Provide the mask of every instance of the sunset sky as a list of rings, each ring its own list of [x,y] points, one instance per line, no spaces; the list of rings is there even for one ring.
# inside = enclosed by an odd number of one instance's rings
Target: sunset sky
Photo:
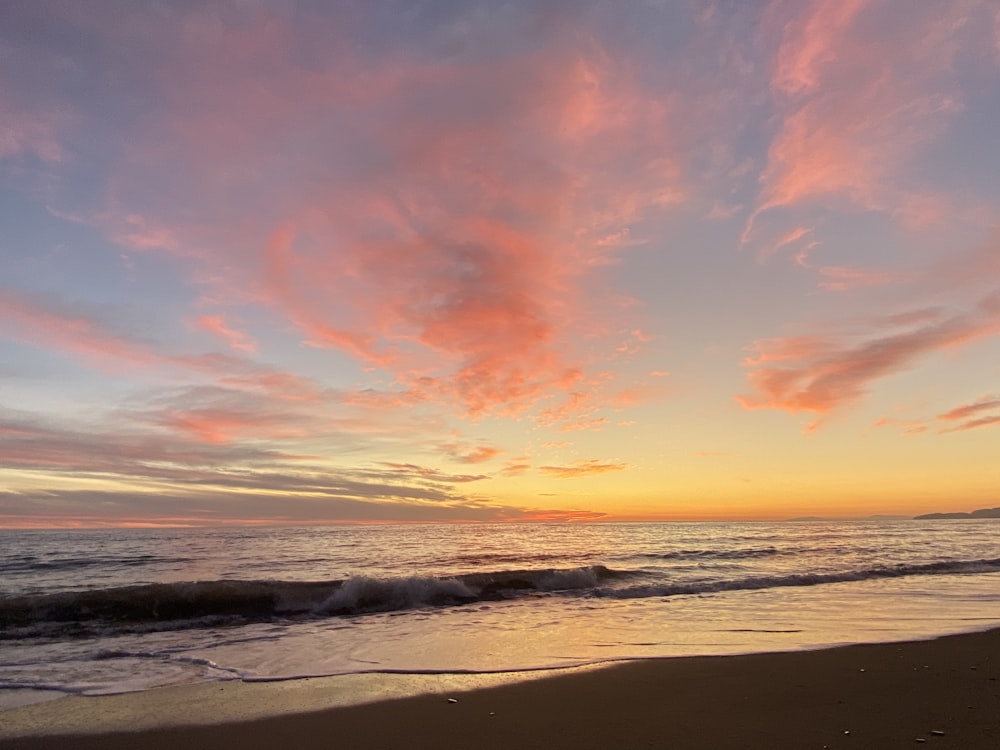
[[[582,1],[94,2],[6,1],[0,8],[0,526],[446,520],[742,519],[920,513],[1000,506],[1000,6],[993,0]]]

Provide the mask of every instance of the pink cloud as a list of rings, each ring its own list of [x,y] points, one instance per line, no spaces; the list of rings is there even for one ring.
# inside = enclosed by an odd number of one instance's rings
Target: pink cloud
[[[777,239],[771,247],[758,253],[758,260],[763,261],[787,247],[802,246],[799,251],[801,258],[800,265],[804,263],[807,251],[817,245],[816,241],[810,238],[814,228],[798,226],[788,231]]]
[[[629,67],[569,18],[515,48],[479,55],[470,43],[466,59],[431,60],[419,45],[403,46],[377,58],[363,58],[354,45],[335,43],[352,35],[348,27],[331,29],[332,38],[316,49],[298,49],[289,18],[247,9],[241,23],[209,23],[196,13],[166,17],[156,34],[174,41],[150,50],[158,112],[130,134],[124,166],[115,176],[104,230],[136,250],[172,253],[191,265],[194,278],[252,295],[288,319],[311,346],[336,348],[388,374],[398,388],[453,405],[470,417],[517,414],[558,404],[569,389],[581,389],[593,356],[576,343],[582,333],[591,336],[624,314],[602,290],[596,272],[631,246],[630,225],[643,217],[668,211],[688,196],[671,130],[674,103],[659,90],[642,88]],[[120,44],[142,49],[146,32],[140,12],[116,27]],[[493,30],[470,16],[467,38],[492,46]],[[214,332],[232,344],[231,326]],[[154,192],[148,184],[151,172],[160,176]]]
[[[263,440],[283,439],[306,436],[310,432],[305,428],[297,425],[288,413],[267,413],[260,410],[250,411],[240,411],[217,408],[166,409],[155,416],[157,422],[167,428],[189,434],[201,442],[216,445],[228,444],[240,439]]]
[[[839,2],[826,0],[819,2],[814,2],[810,10],[785,24],[782,42],[778,52],[773,81],[775,87],[785,92],[793,94],[811,91],[819,88],[826,69],[838,60],[841,53],[841,41],[854,22],[858,14],[869,4],[869,0],[843,0]]]
[[[197,320],[197,325],[204,330],[217,336],[227,343],[231,349],[248,353],[255,353],[257,344],[245,333],[237,330],[228,325],[223,315],[202,315]]]
[[[774,3],[764,22],[780,36],[771,85],[780,119],[760,181],[761,189],[757,206],[745,228],[743,242],[751,241],[760,214],[774,209],[805,205],[879,210],[895,215],[915,227],[941,216],[942,197],[919,188],[913,169],[921,149],[940,135],[963,106],[955,84],[954,62],[970,23],[969,10],[961,4],[921,8],[904,16],[873,0],[820,0],[810,4]]]
[[[51,299],[26,295],[0,289],[0,330],[13,338],[35,346],[41,345],[105,371],[118,372],[124,366],[154,376],[165,372],[209,377],[221,385],[284,401],[321,401],[329,398],[316,383],[306,378],[258,364],[239,356],[224,354],[180,354],[165,352],[163,346],[128,334],[119,330],[90,311]]]
[[[5,330],[9,336],[30,344],[42,343],[73,354],[105,368],[113,361],[117,367],[123,364],[135,367],[149,367],[163,360],[148,344],[109,331],[107,327],[89,315],[38,297],[0,289],[0,330]]]
[[[939,313],[936,319],[905,330],[882,321],[885,328],[876,327],[861,336],[806,335],[756,342],[757,355],[747,358],[744,364],[750,369],[748,380],[755,393],[738,397],[737,401],[746,409],[781,409],[792,413],[803,412],[826,414],[862,399],[872,383],[914,365],[918,359],[944,349],[960,346],[976,340],[1000,334],[1000,308],[994,295],[984,298],[974,310],[950,315]]]
[[[818,269],[822,279],[819,283],[820,288],[830,291],[847,291],[859,288],[878,286],[913,280],[917,275],[912,272],[866,269],[844,266],[826,266]]]

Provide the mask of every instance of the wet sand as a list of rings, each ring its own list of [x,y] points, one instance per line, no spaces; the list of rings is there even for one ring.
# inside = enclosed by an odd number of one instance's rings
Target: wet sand
[[[850,646],[819,651],[639,661],[466,691],[462,688],[489,682],[428,676],[411,678],[403,690],[437,690],[428,694],[343,707],[344,700],[368,700],[389,695],[378,679],[346,681],[340,678],[265,684],[227,683],[164,689],[124,696],[61,699],[0,713],[0,748],[161,749],[351,748],[596,749],[668,748],[725,750],[736,748],[950,748],[994,750],[1000,747],[1000,629],[919,642]]]

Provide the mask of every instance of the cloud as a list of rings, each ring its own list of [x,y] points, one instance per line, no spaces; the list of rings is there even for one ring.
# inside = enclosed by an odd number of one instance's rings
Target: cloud
[[[516,415],[560,403],[568,389],[580,388],[594,356],[576,342],[623,315],[600,284],[598,272],[634,244],[629,234],[634,221],[671,210],[688,195],[672,134],[672,103],[658,88],[647,84],[574,15],[554,10],[561,22],[539,24],[536,8],[510,9],[507,37],[473,7],[452,9],[451,24],[428,24],[421,13],[388,20],[378,8],[359,14],[283,13],[279,8],[163,8],[154,22],[142,6],[120,10],[112,24],[99,7],[62,19],[78,33],[115,51],[117,65],[129,64],[130,80],[144,90],[140,117],[123,117],[109,147],[120,154],[107,181],[108,204],[92,214],[91,224],[132,250],[169,255],[213,298],[252,300],[284,318],[312,346],[338,349],[388,375],[398,388],[453,407],[469,417]],[[200,318],[200,324],[238,351],[249,352],[253,342],[222,314]],[[391,23],[402,43],[381,55],[354,41],[383,23]],[[439,35],[456,36],[443,54]]]
[[[570,465],[552,465],[539,467],[540,472],[559,478],[569,478],[620,471],[627,469],[629,464],[621,463],[603,463],[596,459],[580,460]]]
[[[134,367],[143,367],[162,362],[161,358],[148,343],[113,330],[110,326],[89,313],[41,296],[24,294],[10,289],[0,289],[0,331],[17,340],[36,345],[41,343],[72,354],[99,366],[107,366],[111,360],[118,366],[124,364]]]
[[[874,382],[913,366],[920,358],[944,349],[961,346],[976,340],[1000,334],[1000,297],[995,294],[983,298],[977,307],[965,312],[953,313],[920,311],[920,315],[874,321],[870,330],[860,335],[803,335],[755,342],[757,354],[746,359],[744,363],[749,370],[748,380],[755,392],[736,399],[746,409],[780,409],[791,413],[806,412],[825,414],[861,400]],[[915,319],[922,322],[906,327],[905,321]]]
[[[33,346],[43,346],[103,371],[119,373],[124,367],[154,379],[166,373],[177,373],[195,378],[207,376],[222,385],[282,400],[319,402],[330,397],[314,382],[307,378],[254,362],[244,356],[216,353],[195,354],[167,352],[163,345],[149,338],[141,338],[119,327],[114,320],[127,316],[125,312],[111,308],[66,303],[50,296],[29,295],[0,288],[0,333]]]
[[[928,6],[902,16],[886,4],[863,0],[820,0],[810,3],[773,3],[764,17],[763,28],[778,41],[771,83],[778,124],[760,180],[758,202],[744,229],[743,243],[751,242],[763,213],[804,206],[882,211],[916,227],[941,215],[938,207],[944,198],[921,187],[927,176],[920,174],[917,161],[923,148],[941,135],[964,106],[955,82],[955,60],[966,47],[975,11],[962,3]]]
[[[916,419],[904,420],[889,418],[881,418],[875,422],[875,427],[888,426],[900,427],[905,434],[922,434],[937,425],[937,435],[965,431],[1000,424],[1000,397],[993,395],[986,395],[972,403],[959,406],[928,419]],[[997,411],[996,415],[982,413]]]
[[[410,473],[422,479],[431,479],[435,481],[450,483],[467,483],[485,479],[489,476],[483,474],[469,475],[458,475],[445,473],[440,470],[408,463],[383,462],[384,465],[395,471]]]
[[[818,269],[822,279],[819,283],[820,288],[830,291],[847,291],[859,288],[878,286],[913,280],[916,276],[915,272],[867,269],[844,266],[826,266]]]
[[[481,445],[477,446],[455,443],[447,443],[438,446],[440,450],[453,460],[460,463],[473,464],[484,463],[501,454],[504,451],[494,446],[485,446]]]
[[[430,505],[402,502],[384,502],[347,498],[309,498],[286,494],[277,505],[273,497],[197,490],[152,493],[90,490],[51,489],[26,492],[0,492],[0,526],[8,528],[129,526],[148,527],[195,527],[225,524],[253,525],[282,523],[297,524],[404,522],[478,522],[575,521],[599,519],[606,514],[589,511],[527,508],[473,504]]]
[[[808,251],[818,244],[812,237],[814,228],[799,226],[788,231],[778,238],[774,244],[758,253],[758,261],[764,261],[787,247],[801,246],[795,257],[800,265],[804,264]]]
[[[990,415],[966,421],[954,427],[941,430],[941,433],[947,433],[963,431],[1000,424],[1000,414]]]
[[[227,324],[223,315],[202,315],[197,320],[197,325],[204,330],[217,336],[227,343],[231,349],[251,354],[256,352],[256,343],[246,333],[236,330]]]
[[[504,476],[519,476],[531,469],[531,465],[529,462],[525,461],[512,460],[507,462],[501,470],[501,474]]]
[[[269,496],[271,504],[291,493],[304,497],[377,500],[383,502],[470,503],[474,501],[453,491],[450,486],[484,479],[486,475],[452,475],[410,464],[385,463],[377,467],[344,469],[327,465],[317,457],[297,456],[253,445],[207,440],[195,442],[168,434],[137,430],[108,431],[92,427],[54,427],[32,415],[5,410],[0,413],[0,443],[6,469],[39,474],[34,486],[59,486],[61,478],[107,482],[128,486],[142,493],[157,491],[166,494],[215,494],[236,503],[244,517],[250,517],[253,501],[242,502],[243,493],[262,493]]]
[[[942,414],[938,415],[937,419],[948,421],[965,420],[981,412],[995,409],[1000,410],[1000,397],[992,396],[986,396],[973,403],[954,408]]]

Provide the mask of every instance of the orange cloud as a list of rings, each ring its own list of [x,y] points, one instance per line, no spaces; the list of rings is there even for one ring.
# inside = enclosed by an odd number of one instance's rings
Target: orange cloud
[[[937,420],[947,422],[961,422],[957,425],[940,430],[941,434],[962,431],[1000,424],[1000,413],[979,415],[985,412],[995,411],[1000,412],[1000,398],[993,396],[985,396],[971,404],[957,407],[937,416]]]
[[[502,450],[493,446],[470,446],[453,443],[439,445],[440,449],[453,460],[461,463],[474,464],[483,463],[488,461],[503,452]]]
[[[506,463],[501,471],[502,476],[519,476],[525,473],[531,468],[531,464],[527,462],[514,460]]]
[[[985,297],[972,311],[950,315],[938,312],[935,320],[924,322],[920,327],[903,330],[889,321],[889,330],[874,329],[862,337],[800,336],[756,342],[757,355],[746,359],[744,364],[751,370],[747,377],[755,392],[736,399],[746,409],[781,409],[792,413],[805,412],[824,414],[862,399],[871,383],[912,366],[919,358],[940,350],[963,345],[972,341],[1000,334],[1000,293]],[[923,310],[921,319],[926,319],[928,312]]]
[[[559,478],[573,478],[582,476],[620,471],[628,468],[628,464],[620,463],[603,463],[596,459],[578,461],[569,465],[552,465],[539,467],[540,472]]]
[[[938,415],[938,419],[949,421],[964,420],[983,411],[996,409],[1000,409],[1000,398],[993,396],[985,396],[974,403],[952,409],[942,414]]]
[[[414,475],[423,479],[427,479],[440,482],[455,483],[466,483],[486,479],[487,475],[480,474],[474,475],[458,475],[445,473],[440,470],[408,463],[384,462],[382,464],[396,471]]]
[[[935,422],[961,423],[953,426],[938,429],[938,434],[944,434],[968,430],[1000,424],[1000,413],[977,416],[985,412],[996,411],[1000,412],[1000,398],[993,396],[984,396],[975,402],[957,407],[929,419],[921,419],[903,420],[887,417],[878,419],[875,423],[876,427],[891,426],[900,427],[905,434],[918,434],[927,432]]]
[[[981,427],[996,425],[1000,424],[1000,414],[983,417],[967,421],[957,426],[940,431],[946,433],[964,431]]]

